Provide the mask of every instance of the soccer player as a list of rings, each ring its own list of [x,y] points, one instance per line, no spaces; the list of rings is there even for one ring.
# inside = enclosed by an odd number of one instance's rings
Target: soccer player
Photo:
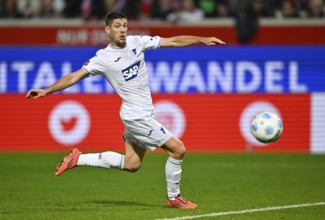
[[[88,166],[108,168],[114,168],[135,173],[140,167],[147,149],[153,150],[157,147],[160,147],[166,151],[169,156],[166,163],[165,169],[167,185],[167,205],[172,208],[189,209],[197,208],[197,205],[185,199],[180,193],[181,168],[182,162],[185,152],[185,147],[181,140],[177,138],[160,123],[154,119],[153,114],[154,109],[149,86],[147,69],[144,59],[144,52],[149,49],[156,49],[160,47],[180,47],[198,44],[210,45],[225,44],[220,39],[213,37],[183,36],[177,36],[168,38],[164,38],[157,36],[127,36],[127,18],[122,12],[111,12],[106,15],[105,21],[106,23],[105,30],[110,40],[109,45],[104,49],[97,50],[96,56],[92,57],[81,69],[64,76],[52,85],[45,89],[30,89],[25,97],[37,99],[69,87],[81,80],[88,77],[100,74],[104,76],[123,100],[120,112],[120,116],[125,127],[125,131],[123,136],[125,143],[125,155],[110,151],[97,153],[82,154],[78,149],[74,148],[57,166],[55,173],[58,176],[64,172],[77,166]]]

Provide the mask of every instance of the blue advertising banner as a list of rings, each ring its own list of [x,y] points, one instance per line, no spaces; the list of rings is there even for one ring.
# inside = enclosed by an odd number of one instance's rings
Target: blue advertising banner
[[[158,50],[146,51],[147,66],[150,77],[150,85],[153,93],[198,93],[202,94],[225,93],[302,93],[325,92],[325,47],[266,47],[252,47],[219,46],[215,47],[162,48]],[[96,54],[97,48],[12,48],[2,47],[0,51],[0,94],[17,93],[24,93],[31,88],[44,88],[50,85],[64,75],[76,70]],[[103,76],[90,77],[67,89],[63,93],[114,93]]]

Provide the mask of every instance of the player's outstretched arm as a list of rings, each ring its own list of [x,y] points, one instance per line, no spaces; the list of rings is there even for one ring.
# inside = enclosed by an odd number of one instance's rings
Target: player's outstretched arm
[[[37,99],[64,89],[69,87],[73,85],[79,81],[87,77],[87,74],[85,70],[83,69],[79,69],[78,71],[71,73],[68,74],[61,78],[53,84],[52,85],[45,89],[32,89],[27,92],[26,97],[27,98],[32,98]]]
[[[215,37],[204,37],[194,36],[182,35],[180,36],[176,36],[168,38],[162,38],[161,45],[159,46],[164,47],[181,47],[193,45],[198,44],[204,44],[208,46],[216,45],[221,44],[226,44],[223,41]]]

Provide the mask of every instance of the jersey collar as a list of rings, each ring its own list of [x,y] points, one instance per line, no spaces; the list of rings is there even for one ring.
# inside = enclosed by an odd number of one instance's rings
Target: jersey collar
[[[126,43],[125,47],[121,48],[112,46],[111,44],[108,44],[108,47],[113,50],[117,51],[121,51],[127,49],[128,45]]]

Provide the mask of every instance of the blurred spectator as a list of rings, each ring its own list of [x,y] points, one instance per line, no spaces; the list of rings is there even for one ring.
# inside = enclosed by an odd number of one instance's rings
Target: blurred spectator
[[[168,15],[173,12],[176,10],[174,9],[176,9],[171,0],[153,0],[153,4],[152,8],[151,17],[154,18],[159,19],[166,20]]]
[[[16,0],[5,0],[1,1],[1,6],[0,17],[3,18],[21,18],[22,16],[17,9],[17,5]]]
[[[204,12],[204,17],[208,18],[211,17],[226,17],[230,16],[230,12],[229,7],[228,0],[197,0],[197,4],[200,9]]]
[[[82,0],[81,5],[81,18],[86,21],[97,20],[103,19],[106,14],[105,4],[104,1],[96,0]],[[115,5],[115,1],[113,1],[114,6]],[[106,5],[107,7],[107,4]]]
[[[236,26],[237,36],[240,43],[248,43],[254,38],[258,31],[258,11],[256,11],[256,2],[254,1],[260,1],[258,0],[241,0],[237,2]]]
[[[217,5],[219,1],[215,0],[197,0],[197,5],[203,12],[205,17],[213,17],[217,16],[216,11],[217,13]]]
[[[140,2],[139,9],[140,7],[140,12],[138,18],[140,18],[142,20],[148,19],[150,17],[152,2],[152,0],[141,0]]]
[[[0,15],[3,11],[4,3],[4,0],[0,0]]]
[[[231,15],[231,16],[236,17],[238,13],[237,11],[238,9],[238,1],[240,0],[228,0],[228,3],[229,11]]]
[[[252,28],[254,19],[261,17],[296,18],[323,18],[325,15],[325,0],[0,0],[0,18],[33,18],[37,17],[56,18],[60,17],[71,18],[80,18],[86,21],[97,20],[103,19],[106,14],[111,11],[121,11],[125,13],[130,20],[148,20],[153,19],[166,20],[174,22],[182,21],[189,22],[198,22],[205,18],[215,18],[234,17],[240,23],[245,23]],[[251,25],[248,24],[250,19]]]
[[[47,17],[45,18],[53,17],[54,15],[52,4],[52,0],[43,0],[41,6],[40,13],[40,17]]]
[[[92,0],[82,0],[81,4],[81,8],[80,10],[81,14],[81,18],[84,20],[90,20],[91,16],[92,13],[94,9],[93,10],[92,4]]]
[[[17,8],[20,14],[25,18],[30,18],[39,16],[41,7],[41,0],[20,0],[18,1],[17,2]]]
[[[229,7],[226,1],[221,1],[217,4],[216,9],[216,16],[219,17],[228,17],[230,16]]]
[[[228,0],[229,14],[234,17],[237,17],[240,12],[241,14],[244,9],[244,11],[246,10],[250,11],[251,9],[251,12],[246,12],[248,13],[252,13],[252,16],[263,17],[273,17],[275,13],[274,13],[276,8],[281,8],[281,5],[283,0]],[[246,7],[246,9],[242,8]]]
[[[119,5],[117,7],[121,9],[118,9],[125,13],[129,20],[134,20],[139,18],[140,16],[141,18],[141,10],[140,8],[141,0],[122,0],[124,1],[119,0],[117,1]],[[122,3],[124,4],[121,4]]]
[[[98,0],[65,0],[65,4],[66,6],[64,10],[64,16],[68,18],[79,17],[86,21],[90,21],[103,19],[105,17],[106,13],[106,2]]]
[[[322,0],[310,0],[309,3],[308,13],[308,17],[313,18],[319,18],[324,17],[324,1]]]
[[[287,18],[296,18],[298,17],[298,13],[294,1],[289,0],[285,0],[282,2],[281,11],[280,17]]]
[[[40,17],[53,18],[63,17],[62,16],[62,14],[65,7],[65,3],[64,0],[42,0],[41,5],[40,13]]]
[[[64,17],[69,18],[80,17],[81,10],[81,6],[82,0],[65,0],[65,8],[63,12],[64,16]]]
[[[122,8],[118,8],[117,4],[117,0],[104,0],[105,9],[107,13],[112,11],[116,11],[121,9]]]
[[[53,16],[56,17],[62,17],[64,8],[65,8],[65,1],[63,0],[52,0],[52,6]]]
[[[183,0],[181,9],[178,11],[173,12],[169,14],[167,18],[168,20],[169,21],[173,23],[182,22],[198,22],[203,20],[204,19],[204,15],[203,11],[195,6],[194,0]]]
[[[272,3],[272,0],[252,0],[252,4],[254,12],[259,17],[269,17],[274,16],[274,8]]]
[[[310,0],[294,0],[294,2],[296,6],[297,10],[301,11],[300,10],[306,11],[308,8]]]

